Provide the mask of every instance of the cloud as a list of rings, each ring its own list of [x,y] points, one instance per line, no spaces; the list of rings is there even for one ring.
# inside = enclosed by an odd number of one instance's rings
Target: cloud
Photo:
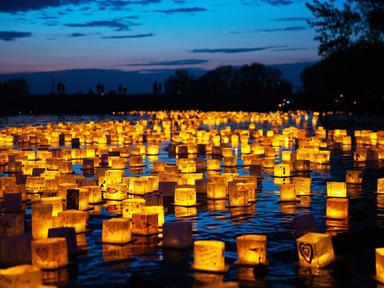
[[[296,31],[300,31],[305,30],[308,28],[304,26],[292,26],[290,27],[277,28],[273,28],[257,29],[251,31],[254,32],[279,32]]]
[[[291,5],[298,2],[302,2],[304,0],[242,0],[241,2],[245,5],[250,6],[255,5],[259,6],[266,3],[272,6],[284,6]]]
[[[309,50],[313,48],[305,47],[289,47],[287,48],[279,48],[273,49],[270,51],[275,52],[285,52],[296,51]],[[313,49],[315,49],[314,47]]]
[[[83,23],[70,23],[64,24],[64,26],[71,27],[76,27],[80,28],[89,27],[106,27],[113,28],[117,31],[124,31],[129,30],[130,26],[136,26],[140,24],[134,22],[128,21],[130,22],[124,22],[118,19],[114,19],[116,20],[101,20],[91,21]]]
[[[68,36],[75,38],[78,37],[82,37],[87,35],[88,34],[80,33],[73,33]]]
[[[56,7],[71,4],[76,4],[74,5],[82,4],[85,2],[92,2],[89,0],[0,0],[0,11],[13,13],[14,12],[22,11],[39,10],[48,7]]]
[[[31,32],[27,32],[9,31],[0,31],[0,40],[7,41],[13,41],[19,38],[24,38],[33,36]]]
[[[106,36],[100,37],[103,39],[124,39],[139,38],[143,38],[152,37],[156,35],[152,33],[145,33],[143,34],[125,35]]]
[[[159,10],[155,10],[155,12],[157,12],[165,14],[172,14],[181,13],[185,13],[190,14],[188,13],[204,12],[209,11],[205,8],[199,7],[188,7],[190,8],[185,8],[169,9]]]
[[[278,18],[275,18],[272,20],[277,21],[281,21],[283,22],[288,21],[286,22],[293,21],[306,21],[309,19],[306,17],[282,17]]]
[[[183,59],[179,60],[175,60],[163,61],[155,62],[139,63],[129,64],[125,66],[173,66],[192,65],[203,64],[209,62],[208,60],[202,59]]]
[[[188,51],[188,52],[193,53],[225,53],[229,54],[242,53],[252,52],[268,50],[278,48],[282,48],[286,46],[284,46],[278,45],[280,46],[266,46],[262,47],[244,48],[226,48],[208,49],[210,48],[194,49]]]

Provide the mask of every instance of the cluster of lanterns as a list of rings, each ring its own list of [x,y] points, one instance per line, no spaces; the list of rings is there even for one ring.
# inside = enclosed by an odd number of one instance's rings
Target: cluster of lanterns
[[[225,263],[225,242],[216,240],[193,240],[192,223],[182,218],[197,216],[198,195],[204,195],[209,206],[215,209],[242,208],[245,213],[254,206],[264,173],[271,175],[279,189],[280,203],[296,203],[311,197],[311,179],[308,171],[330,169],[331,147],[351,149],[352,139],[357,143],[353,158],[357,168],[364,161],[384,159],[384,131],[356,131],[353,138],[345,130],[328,130],[318,126],[313,136],[308,135],[305,125],[317,126],[318,113],[310,116],[304,112],[288,113],[269,113],[173,111],[169,112],[136,112],[141,118],[134,123],[127,121],[115,121],[80,123],[51,123],[39,126],[9,127],[0,130],[0,165],[7,176],[0,177],[0,193],[5,213],[0,220],[7,223],[0,235],[11,245],[5,238],[16,237],[31,251],[31,264],[0,270],[0,287],[18,287],[20,281],[28,283],[25,287],[43,287],[41,280],[41,269],[55,269],[68,265],[73,249],[73,236],[78,243],[83,241],[89,219],[96,211],[97,204],[111,202],[121,216],[103,220],[101,241],[106,248],[102,256],[109,260],[116,250],[114,245],[126,245],[136,237],[162,234],[164,248],[183,249],[194,246],[194,259],[192,268],[198,271],[225,272],[228,268]],[[321,268],[334,261],[335,257],[330,234],[309,232],[296,239],[300,266]],[[348,220],[349,207],[348,190],[349,185],[363,185],[362,169],[346,171],[346,182],[326,182],[326,219]],[[238,265],[267,265],[267,235],[246,234],[236,237]],[[377,248],[376,253],[376,271],[378,280],[384,282],[384,248]],[[165,211],[162,198],[171,197],[177,222],[165,222]],[[25,201],[31,202],[31,237],[24,237]],[[169,156],[177,158],[175,164],[159,161],[159,154],[167,152]],[[378,180],[377,193],[384,193],[384,177]],[[151,165],[151,175],[143,175],[145,165]],[[257,126],[267,124],[271,127],[267,132]],[[238,167],[243,169],[245,175],[239,175]],[[0,261],[4,261],[4,255],[0,253]],[[305,128],[293,127],[292,123]]]

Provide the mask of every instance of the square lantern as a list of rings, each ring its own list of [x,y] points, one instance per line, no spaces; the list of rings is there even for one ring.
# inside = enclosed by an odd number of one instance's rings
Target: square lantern
[[[295,191],[297,196],[304,196],[311,195],[311,178],[301,177],[294,177],[293,179],[293,183],[295,187]]]
[[[326,218],[333,219],[344,219],[348,218],[349,204],[349,199],[345,198],[328,198],[326,201]]]
[[[145,205],[145,199],[139,198],[134,198],[130,199],[127,199],[122,201],[122,217],[125,218],[131,219],[132,218],[132,214],[140,211]]]
[[[237,162],[237,160],[236,156],[227,156],[223,157],[223,165],[226,167],[236,167],[237,165],[236,160]]]
[[[229,200],[229,206],[236,207],[242,207],[250,205],[249,200],[249,187],[242,184],[247,184],[245,183],[240,183],[237,181],[230,181],[229,184],[228,188],[229,188],[228,192]]]
[[[291,176],[290,169],[290,165],[288,164],[279,164],[274,166],[274,176],[277,177],[287,177]]]
[[[196,270],[199,270],[213,272],[225,272],[226,268],[225,263],[225,259],[224,255],[225,251],[225,242],[221,241],[209,240],[198,240],[194,242],[194,262],[192,268]]]
[[[104,243],[119,244],[123,244],[127,243],[132,240],[131,239],[131,223],[129,219],[121,218],[114,218],[107,220],[103,220],[102,229],[102,242]]]
[[[101,203],[102,201],[102,196],[101,189],[99,186],[95,185],[88,185],[90,186],[85,186],[82,188],[86,188],[88,191],[89,197],[88,195],[88,200],[89,204],[94,204]]]
[[[327,197],[339,197],[344,198],[347,196],[346,183],[344,182],[327,182]]]
[[[194,187],[177,187],[175,188],[174,197],[174,203],[175,205],[184,206],[192,206],[196,205],[196,188]]]
[[[310,161],[308,160],[296,160],[294,163],[294,167],[297,172],[306,172],[310,170]]]
[[[381,194],[384,193],[384,178],[379,178],[377,181],[377,193]]]
[[[218,171],[220,171],[220,163],[221,163],[219,159],[207,159],[206,164],[207,162],[207,170]]]
[[[325,233],[317,233],[309,232],[297,239],[296,242],[300,265],[309,267],[320,268],[324,267],[329,264],[335,260],[335,256],[332,241],[332,237]]]
[[[159,205],[155,206],[146,206],[142,208],[145,211],[151,213],[157,213],[158,217],[158,227],[162,227],[164,223],[164,207],[162,205]]]
[[[40,200],[41,204],[48,204],[52,205],[52,216],[58,216],[63,210],[63,204],[62,197],[56,196],[58,197],[41,197]]]
[[[142,211],[134,213],[133,212],[132,219],[132,234],[141,235],[150,235],[157,234],[158,232],[158,213],[156,212],[152,212],[146,211]]]
[[[45,239],[40,239],[31,241],[32,261],[33,265],[42,269],[56,269],[68,265],[68,260],[67,245],[66,238],[49,238]]]
[[[243,235],[236,237],[236,241],[238,260],[237,259],[238,264],[243,265],[250,265],[267,264],[266,255],[266,249],[267,235],[247,234],[248,235]]]
[[[346,183],[349,184],[356,184],[360,185],[362,184],[363,176],[362,171],[358,170],[347,170],[346,173]]]
[[[178,221],[176,222],[165,223],[163,227],[163,242],[164,247],[171,248],[180,249],[184,249],[192,246],[192,222],[188,221]]]
[[[0,287],[5,288],[21,288],[19,287],[27,288],[42,287],[42,274],[40,268],[32,265],[19,265],[15,266],[5,269],[0,269]]]
[[[376,278],[379,282],[384,283],[384,248],[376,248]]]
[[[72,227],[75,229],[76,233],[79,233],[86,232],[86,227],[88,219],[88,213],[84,211],[72,210],[66,210],[61,213],[62,222],[64,227]]]
[[[280,187],[280,201],[283,202],[289,202],[296,201],[296,197],[295,186],[294,184],[281,184]]]
[[[48,236],[48,230],[53,227],[52,205],[48,205],[37,203],[36,203],[32,205],[32,214],[31,218],[32,224],[32,237],[35,239],[43,238],[47,238]]]
[[[227,186],[225,181],[211,181],[207,182],[207,198],[210,199],[225,199],[227,195]]]

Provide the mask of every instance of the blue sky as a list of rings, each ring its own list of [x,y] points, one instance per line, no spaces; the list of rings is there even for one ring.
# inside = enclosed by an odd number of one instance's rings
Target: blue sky
[[[198,68],[209,69],[222,65],[238,65],[256,62],[267,64],[306,62],[317,60],[317,42],[313,41],[314,34],[305,21],[311,16],[303,0],[128,0],[0,0],[0,73],[43,71],[89,68],[117,69],[129,71],[183,68]]]

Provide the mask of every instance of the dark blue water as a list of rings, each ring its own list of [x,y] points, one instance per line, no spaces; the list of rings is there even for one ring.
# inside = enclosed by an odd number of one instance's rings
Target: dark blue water
[[[246,287],[378,287],[372,277],[375,273],[373,254],[369,254],[367,249],[348,251],[335,249],[339,265],[311,273],[299,268],[295,247],[295,218],[307,213],[313,215],[318,231],[330,233],[334,238],[363,231],[367,227],[382,229],[384,225],[384,196],[376,193],[377,178],[384,177],[384,163],[379,161],[365,162],[357,166],[352,157],[354,146],[351,150],[331,149],[331,164],[321,167],[313,167],[308,176],[312,178],[311,196],[303,198],[297,203],[279,203],[279,186],[272,174],[272,170],[264,169],[257,195],[258,201],[248,208],[228,208],[225,203],[207,201],[203,195],[198,195],[201,205],[181,211],[176,211],[170,199],[164,199],[165,212],[165,221],[170,222],[182,219],[187,219],[193,222],[193,240],[208,239],[225,241],[226,247],[225,258],[231,269],[225,274],[214,274],[193,272],[190,268],[193,262],[193,250],[182,251],[164,250],[160,247],[161,243],[161,235],[149,237],[138,237],[136,242],[123,246],[117,246],[100,244],[102,220],[120,215],[111,212],[111,206],[120,204],[108,202],[94,207],[90,217],[87,234],[78,235],[78,241],[84,252],[71,262],[69,266],[59,270],[44,273],[45,281],[62,287],[204,287],[227,287],[219,285],[237,285]],[[326,181],[345,181],[345,171],[352,168],[362,170],[364,177],[362,186],[348,186],[348,196],[350,200],[349,217],[348,221],[332,221],[325,218]],[[235,237],[247,233],[263,234],[267,235],[268,271],[259,275],[254,274],[253,268],[239,267],[233,264],[237,258]],[[128,119],[135,122],[140,116],[44,116],[22,116],[1,119],[0,123],[2,127],[30,124],[45,124],[49,122],[72,121],[77,122]],[[159,162],[175,163],[175,157],[169,157],[166,148],[170,141],[166,141],[160,144]],[[135,175],[149,175],[152,171],[152,159],[145,158],[143,170]],[[73,164],[74,173],[82,175],[81,165]],[[231,123],[232,127],[247,128],[248,123]],[[240,164],[236,170],[240,175],[249,175]],[[272,127],[267,123],[259,123],[258,127],[266,130]],[[310,133],[314,133],[309,119],[306,126]],[[282,127],[294,125],[294,121],[283,123]],[[128,167],[125,171],[126,176],[132,175]],[[184,218],[183,212],[192,215]],[[113,261],[111,254],[120,260]],[[277,154],[276,163],[281,161]],[[348,272],[340,273],[345,268]],[[210,128],[220,128],[220,125]]]

